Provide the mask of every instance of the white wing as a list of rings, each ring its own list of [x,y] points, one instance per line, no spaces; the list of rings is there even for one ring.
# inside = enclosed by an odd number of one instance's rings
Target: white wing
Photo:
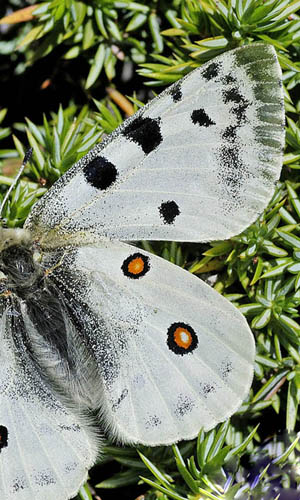
[[[39,232],[51,243],[51,237],[46,234],[52,227],[65,233],[89,229],[101,236],[123,240],[159,239],[167,240],[204,241],[227,238],[242,231],[261,213],[273,193],[274,183],[279,177],[282,161],[282,149],[284,141],[284,110],[280,68],[273,47],[262,44],[254,44],[224,54],[194,71],[165,91],[122,125],[105,141],[97,146],[60,179],[36,206],[26,224],[27,228],[36,230],[35,226],[39,226]]]
[[[74,496],[87,477],[87,472],[96,459],[97,453],[97,439],[95,434],[86,423],[54,396],[40,376],[29,354],[30,332],[25,331],[21,310],[15,301],[4,313],[1,319],[0,341],[0,500],[31,500],[35,499],[52,500],[65,500]]]
[[[238,409],[249,390],[252,379],[255,348],[252,334],[244,318],[234,306],[195,276],[160,258],[125,244],[110,242],[72,250],[66,261],[55,267],[49,278],[62,293],[80,337],[88,339],[98,365],[101,383],[95,379],[95,396],[99,385],[103,386],[103,397],[101,403],[101,424],[105,423],[113,435],[126,442],[139,442],[151,445],[166,444],[180,440],[193,438],[202,426],[207,430],[224,420]]]

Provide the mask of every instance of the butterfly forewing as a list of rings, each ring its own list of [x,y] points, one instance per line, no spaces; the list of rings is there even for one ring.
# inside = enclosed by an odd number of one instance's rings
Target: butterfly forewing
[[[129,119],[105,141],[97,146],[65,175],[37,206],[27,223],[28,228],[42,232],[44,241],[51,229],[62,234],[88,230],[100,236],[124,240],[157,239],[166,240],[203,241],[227,238],[240,232],[260,214],[271,196],[281,168],[284,127],[283,95],[280,69],[273,47],[262,44],[257,44],[226,53],[197,69],[168,89]],[[47,238],[50,245],[53,239],[52,235]]]

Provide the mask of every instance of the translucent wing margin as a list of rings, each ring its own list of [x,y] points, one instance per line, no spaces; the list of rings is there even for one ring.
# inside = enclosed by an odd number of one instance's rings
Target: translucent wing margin
[[[228,238],[240,232],[260,215],[271,197],[281,169],[284,138],[284,109],[280,67],[273,47],[263,44],[254,44],[225,53],[197,69],[169,88],[130,118],[110,136],[82,159],[63,177],[54,186],[35,207],[26,225],[51,246],[55,240],[52,233],[64,235],[80,231],[90,231],[99,236],[123,240],[159,239],[164,240],[204,241]]]
[[[236,411],[248,393],[252,381],[255,350],[253,336],[244,318],[234,306],[195,276],[160,258],[125,244],[112,242],[72,250],[67,261],[53,270],[49,277],[68,302],[68,296],[72,295],[69,312],[80,334],[92,348],[99,372],[99,381],[94,380],[95,388],[102,386],[101,421],[114,436],[125,442],[139,442],[151,445],[167,444],[183,439],[190,439],[196,436],[200,428],[210,429]]]
[[[30,500],[40,498],[44,500],[65,500],[73,497],[86,479],[88,470],[95,461],[97,454],[97,438],[87,423],[61,402],[49,389],[41,378],[28,353],[28,347],[23,342],[29,332],[25,333],[21,309],[16,303],[13,307],[8,307],[1,318],[0,333],[0,499]]]

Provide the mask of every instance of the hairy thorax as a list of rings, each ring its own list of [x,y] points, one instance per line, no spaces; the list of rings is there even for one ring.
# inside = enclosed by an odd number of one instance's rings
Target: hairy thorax
[[[40,255],[32,240],[30,232],[23,229],[6,229],[0,228],[0,294],[7,297],[13,293],[23,300],[36,292],[41,285],[41,281],[44,273],[39,263]]]

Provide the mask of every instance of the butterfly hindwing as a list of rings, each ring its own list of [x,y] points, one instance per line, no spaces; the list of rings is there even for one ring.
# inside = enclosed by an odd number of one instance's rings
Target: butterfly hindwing
[[[24,323],[26,312],[22,312],[20,304],[15,302],[6,308],[1,318],[0,343],[1,364],[0,369],[0,498],[4,500],[30,500],[40,498],[44,500],[65,500],[74,496],[81,485],[86,479],[88,470],[95,461],[97,454],[97,437],[86,422],[62,402],[42,379],[36,366],[29,354],[31,332],[25,330]]]
[[[197,69],[169,88],[130,118],[112,134],[76,164],[37,205],[27,223],[27,227],[43,233],[43,239],[47,239],[47,233],[52,229],[63,234],[89,230],[101,236],[122,240],[154,239],[188,241],[204,241],[227,238],[240,232],[260,214],[273,193],[274,183],[279,178],[284,138],[284,115],[280,68],[273,47],[263,44],[256,44],[225,53]]]
[[[245,319],[228,301],[196,277],[176,266],[158,257],[126,244],[115,242],[103,242],[90,246],[84,246],[71,251],[68,265],[62,261],[62,266],[56,268],[48,275],[69,302],[71,315],[80,335],[87,339],[97,362],[103,395],[101,403],[101,422],[110,430],[111,434],[126,442],[140,442],[151,445],[164,444],[194,437],[202,426],[206,429],[211,428],[231,414],[240,406],[249,389],[253,375],[254,347],[253,337]],[[99,381],[95,380],[95,395],[99,387]]]

